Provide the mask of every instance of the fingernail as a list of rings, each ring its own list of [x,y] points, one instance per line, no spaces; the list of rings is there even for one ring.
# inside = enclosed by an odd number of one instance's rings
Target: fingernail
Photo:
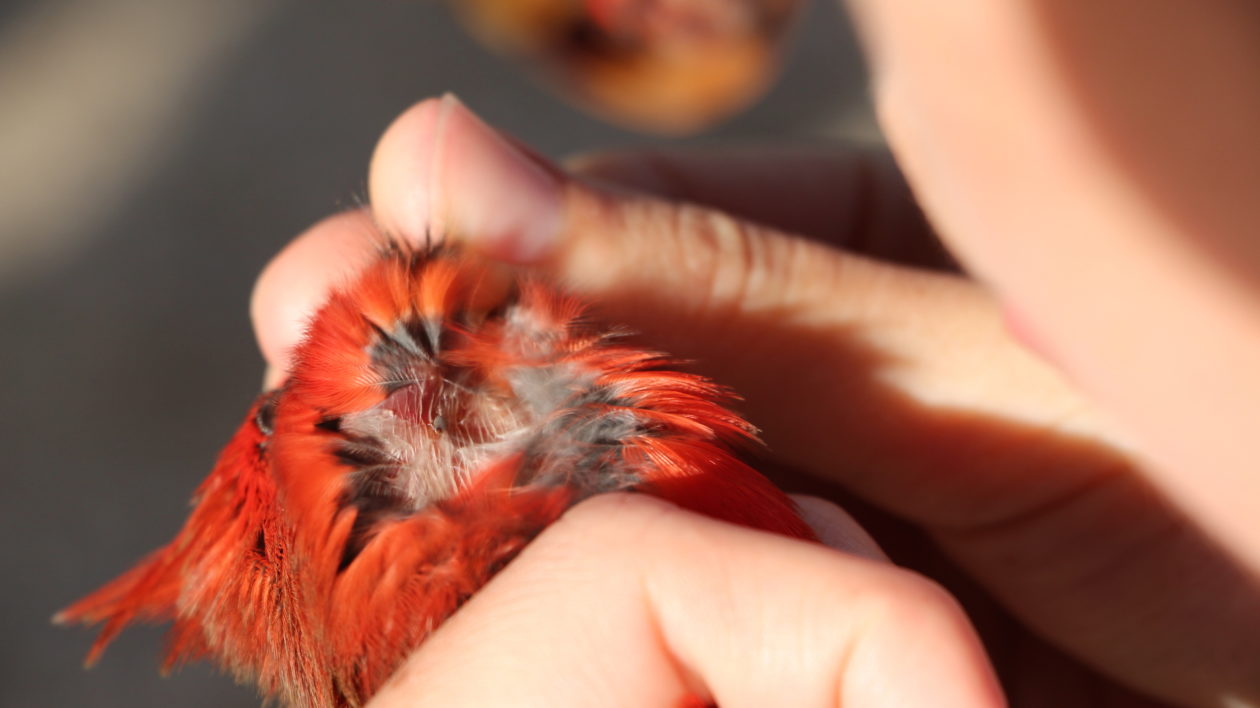
[[[563,203],[558,171],[522,149],[480,119],[451,94],[441,98],[436,117],[430,177],[431,218],[433,226],[444,230],[446,236],[473,244],[495,257],[515,263],[531,263],[543,259],[553,251],[559,236]]]
[[[808,495],[792,494],[792,499],[796,503],[801,517],[814,531],[822,543],[834,549],[875,560],[888,561],[888,557],[873,538],[847,512],[828,500]]]

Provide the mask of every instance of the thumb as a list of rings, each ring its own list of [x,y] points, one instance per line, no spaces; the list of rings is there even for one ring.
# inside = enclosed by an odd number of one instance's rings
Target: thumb
[[[788,301],[811,293],[783,293],[778,286],[789,281],[808,287],[829,283],[844,269],[846,278],[863,277],[872,265],[860,259],[825,257],[821,246],[791,238],[716,210],[580,182],[485,124],[451,95],[422,102],[401,116],[382,138],[373,160],[370,185],[374,214],[386,231],[419,242],[433,235],[457,238],[497,258],[518,264],[544,267],[581,293],[610,301],[629,290],[664,290],[670,292],[674,308],[708,315],[726,308]]]
[[[713,209],[577,180],[482,122],[452,95],[418,103],[391,126],[378,145],[371,170],[370,189],[375,218],[387,232],[418,242],[434,237],[454,237],[496,258],[541,269],[615,318],[625,318],[640,331],[673,339],[694,339],[694,327],[725,322],[740,330],[757,316],[815,321],[827,310],[828,319],[853,321],[902,316],[917,298],[940,303],[932,309],[975,313],[985,327],[999,321],[982,291],[962,279],[903,268],[851,254]]]

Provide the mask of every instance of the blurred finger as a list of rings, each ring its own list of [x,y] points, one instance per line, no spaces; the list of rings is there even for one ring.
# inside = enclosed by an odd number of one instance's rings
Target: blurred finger
[[[268,263],[260,275],[251,298],[251,316],[259,346],[267,366],[263,388],[274,388],[287,374],[290,352],[301,340],[308,321],[334,288],[353,276],[374,257],[380,237],[367,211],[359,210],[339,214],[318,222],[291,243]]]

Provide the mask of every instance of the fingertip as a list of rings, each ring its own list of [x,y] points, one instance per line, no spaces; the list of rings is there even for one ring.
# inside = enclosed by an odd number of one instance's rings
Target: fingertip
[[[446,94],[441,97],[422,100],[405,111],[391,123],[378,142],[371,159],[369,185],[370,197],[377,221],[387,233],[415,243],[420,243],[433,228],[439,215],[433,213],[434,190],[441,184],[434,180],[433,169],[437,161],[438,137],[442,132],[445,115],[449,112],[453,96]]]
[[[372,257],[379,239],[378,232],[367,212],[359,210],[335,215],[317,223],[288,245],[265,266],[255,285],[250,304],[251,317],[260,350],[269,369],[263,385],[271,387],[282,381],[288,368],[291,351],[300,342],[310,317],[326,299],[331,290],[363,267]]]
[[[519,264],[541,261],[556,247],[564,209],[564,192],[557,168],[486,124],[450,93],[439,99],[424,100],[400,116],[380,140],[372,160],[369,187],[376,219],[388,232],[417,243],[444,237],[461,239],[498,258]]]

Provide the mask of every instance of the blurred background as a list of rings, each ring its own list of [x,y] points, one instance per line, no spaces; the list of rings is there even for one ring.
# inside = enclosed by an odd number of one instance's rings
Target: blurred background
[[[810,2],[790,32],[782,73],[759,103],[690,139],[662,138],[621,130],[577,110],[535,81],[519,64],[482,48],[437,0],[8,0],[0,3],[0,436],[4,452],[0,509],[4,573],[0,586],[0,706],[256,706],[253,688],[237,686],[205,665],[188,666],[170,678],[157,675],[162,629],[132,629],[115,642],[91,672],[79,667],[94,635],[90,630],[51,627],[52,613],[120,572],[175,533],[185,516],[187,500],[257,392],[261,373],[246,310],[252,282],[269,257],[310,223],[364,199],[366,165],[376,138],[397,113],[421,98],[451,90],[492,123],[554,157],[597,148],[640,145],[877,141],[859,55],[835,2]]]

